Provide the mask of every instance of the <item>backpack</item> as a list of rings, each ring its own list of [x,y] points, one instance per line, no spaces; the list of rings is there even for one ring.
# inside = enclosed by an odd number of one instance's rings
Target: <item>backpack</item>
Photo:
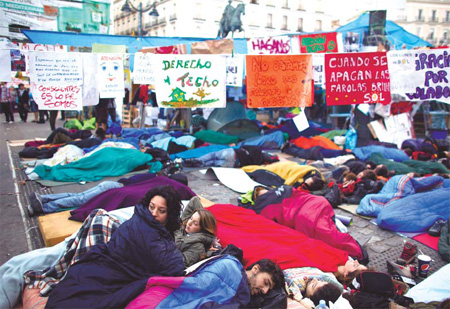
[[[449,235],[450,227],[450,218],[449,218],[444,226],[442,226],[439,240],[438,245],[438,251],[442,259],[448,262],[450,262],[450,233]]]

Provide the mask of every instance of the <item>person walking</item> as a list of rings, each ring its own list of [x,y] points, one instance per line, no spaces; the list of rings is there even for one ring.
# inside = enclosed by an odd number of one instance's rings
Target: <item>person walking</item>
[[[6,83],[2,82],[0,88],[0,95],[1,109],[5,115],[5,123],[13,123],[14,119],[13,112],[10,100],[11,94],[10,96],[10,91],[7,87]]]
[[[17,92],[18,98],[18,109],[19,115],[23,123],[27,121],[29,106],[29,93],[27,89],[25,89],[24,84],[19,84],[19,88]]]

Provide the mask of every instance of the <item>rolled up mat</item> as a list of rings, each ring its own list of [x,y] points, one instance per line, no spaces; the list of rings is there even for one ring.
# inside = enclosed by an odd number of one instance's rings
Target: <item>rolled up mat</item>
[[[341,221],[344,225],[349,226],[353,224],[353,219],[350,217],[336,214],[335,217]]]

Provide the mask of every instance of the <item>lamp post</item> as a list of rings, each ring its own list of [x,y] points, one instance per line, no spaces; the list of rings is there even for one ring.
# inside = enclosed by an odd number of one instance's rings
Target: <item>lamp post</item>
[[[156,2],[154,2],[149,6],[148,7],[143,9],[142,6],[142,2],[140,2],[137,8],[128,0],[125,0],[125,4],[123,6],[121,10],[124,12],[137,12],[138,14],[138,36],[142,37],[143,35],[142,14],[149,11],[149,15],[154,17],[158,17],[160,15],[159,14],[156,8]]]

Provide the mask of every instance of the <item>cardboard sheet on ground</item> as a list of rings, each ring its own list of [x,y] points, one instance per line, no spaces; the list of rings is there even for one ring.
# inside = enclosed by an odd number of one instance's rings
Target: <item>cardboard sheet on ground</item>
[[[338,48],[337,33],[335,32],[327,32],[329,33],[311,34],[299,35],[298,38],[300,45],[300,53],[333,53],[338,52]]]
[[[415,68],[410,78],[419,79],[420,83],[416,85],[415,92],[409,93],[405,93],[409,100],[413,101],[436,100],[450,104],[450,85],[449,81],[450,77],[450,49],[434,49],[432,50],[417,50],[415,54]]]
[[[248,55],[256,55],[263,54],[267,55],[272,54],[292,54],[291,39],[289,36],[277,36],[273,37],[256,38],[248,39],[247,44]]]
[[[225,107],[226,103],[226,68],[225,57],[221,55],[154,55],[152,61],[155,79],[155,86],[158,104],[161,107],[187,108],[198,107]]]
[[[391,101],[390,84],[387,57],[385,52],[374,52],[370,53],[355,53],[325,54],[325,77],[327,100],[327,105],[345,105],[365,103],[381,103],[386,104]]]
[[[337,207],[352,214],[368,220],[374,219],[371,217],[363,216],[356,213],[356,209],[360,206],[359,205],[347,204],[342,204]]]
[[[263,185],[257,182],[256,182],[249,177],[243,170],[236,168],[209,167],[205,172],[208,177],[216,177],[224,185],[230,189],[236,192],[244,194],[251,190],[253,190],[255,186],[259,186]]]
[[[312,59],[311,55],[261,55],[257,56],[247,55],[246,60],[247,88],[247,103],[249,108],[256,108],[310,106],[312,105],[313,72]]]
[[[0,71],[0,81],[5,82],[10,82],[11,80],[11,67],[10,50],[9,50],[3,49],[5,50],[0,50],[0,68],[2,68]]]

